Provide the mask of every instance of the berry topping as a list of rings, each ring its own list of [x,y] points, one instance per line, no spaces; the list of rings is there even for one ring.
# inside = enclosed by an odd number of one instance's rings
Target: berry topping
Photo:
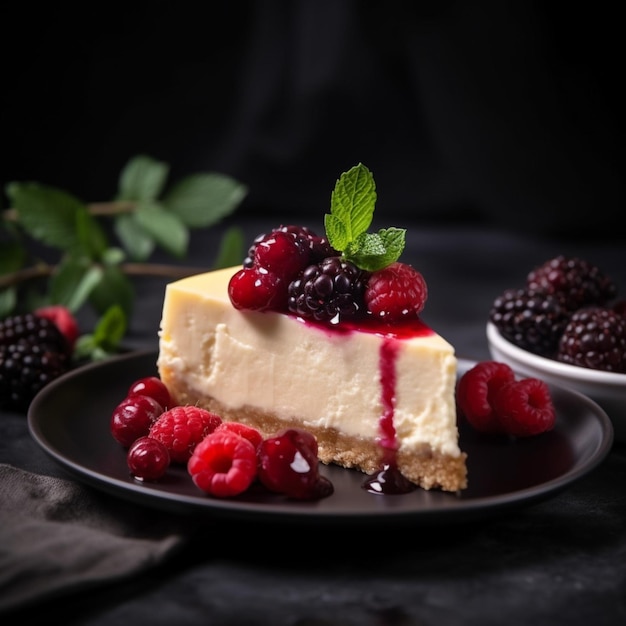
[[[617,290],[616,286],[610,277],[606,276],[599,268],[586,260],[575,257],[571,258],[561,255],[547,261],[529,273],[526,280],[526,286],[531,291],[541,294],[556,296],[566,310],[571,311],[590,305],[604,305],[616,296]]]
[[[219,416],[199,407],[193,406],[177,406],[163,412],[150,428],[148,435],[164,443],[169,452],[171,461],[175,463],[186,464],[197,444],[205,438],[208,434],[212,433],[222,420]]]
[[[304,269],[308,263],[311,255],[308,247],[294,235],[284,231],[278,230],[260,240],[255,248],[253,267],[262,268],[277,275],[282,280],[288,282]]]
[[[515,437],[527,437],[537,435],[553,429],[556,419],[556,415],[547,383],[535,378],[526,378],[505,385],[497,389],[493,396],[493,407],[503,431],[508,434]]]
[[[132,475],[139,480],[154,481],[162,477],[166,472],[170,464],[170,460],[169,453],[165,445],[156,439],[147,436],[143,436],[135,440],[128,449],[127,456],[127,464]]]
[[[591,307],[577,311],[573,314],[561,338],[557,358],[561,362],[593,369],[619,373],[626,373],[626,317],[613,310],[600,307]]]
[[[319,474],[319,463],[317,455],[317,441],[311,433],[297,428],[286,429],[263,441],[258,449],[259,467],[258,474],[260,482],[271,491],[283,494],[290,498],[302,500],[316,499],[330,495],[333,491],[333,486],[327,479]]]
[[[219,498],[232,497],[240,494],[247,490],[257,476],[257,455],[255,446],[248,439],[228,430],[216,431],[204,438],[195,448],[187,464],[187,468],[195,485],[208,494]]]
[[[231,278],[229,282],[228,291],[231,302],[236,309],[261,311],[268,310],[275,310],[279,311],[285,307],[287,294],[287,284],[275,274],[266,270],[253,267],[240,269]]]
[[[307,267],[300,278],[290,283],[288,291],[288,309],[293,313],[316,321],[337,323],[346,318],[353,318],[359,313],[365,313],[365,304],[364,300],[365,284],[369,274],[359,269],[352,263],[336,256],[326,258],[318,264]]]
[[[137,439],[148,434],[153,423],[160,417],[164,410],[162,406],[152,397],[138,394],[133,396],[124,398],[113,410],[110,421],[110,431],[114,438],[124,447],[128,447]]]
[[[54,323],[64,336],[67,342],[69,352],[72,352],[79,334],[79,329],[78,324],[75,318],[68,308],[60,305],[52,305],[34,310],[36,316],[48,319]]]
[[[173,403],[168,389],[161,379],[155,376],[148,376],[137,380],[130,386],[126,396],[142,395],[146,395],[153,398],[166,410],[172,407]]]
[[[458,410],[476,430],[487,433],[503,433],[503,428],[493,407],[493,399],[495,394],[499,389],[515,380],[514,372],[508,365],[494,361],[482,361],[475,365],[461,376],[457,384],[456,399]]]
[[[569,313],[565,310],[556,296],[536,293],[525,289],[507,289],[494,300],[489,315],[489,319],[506,339],[519,347],[539,355],[550,357],[556,353],[560,337],[569,319]]]
[[[369,312],[390,322],[411,316],[418,316],[423,309],[427,298],[427,286],[422,274],[409,265],[399,262],[395,262],[387,267],[372,273],[368,280],[365,292],[365,301]]]

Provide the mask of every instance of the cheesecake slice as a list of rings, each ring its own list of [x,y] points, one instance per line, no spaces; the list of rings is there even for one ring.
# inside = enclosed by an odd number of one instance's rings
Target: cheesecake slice
[[[406,479],[425,489],[437,488],[454,493],[466,488],[466,454],[459,448],[456,420],[455,391],[457,362],[452,345],[417,318],[391,325],[369,320],[331,325],[314,322],[292,314],[274,311],[239,310],[232,305],[228,291],[229,281],[239,266],[188,277],[166,285],[159,339],[158,372],[177,403],[198,405],[220,415],[222,419],[252,425],[268,437],[286,427],[299,427],[310,431],[318,440],[320,461],[375,474],[391,461]]]

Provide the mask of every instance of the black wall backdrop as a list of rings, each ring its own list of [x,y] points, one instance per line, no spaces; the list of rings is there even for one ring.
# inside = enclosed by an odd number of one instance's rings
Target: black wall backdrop
[[[260,0],[232,2],[206,2],[191,11],[175,3],[129,3],[122,9],[78,5],[78,10],[53,4],[5,3],[0,10],[2,36],[0,118],[0,182],[33,180],[68,190],[87,202],[113,199],[120,170],[133,155],[146,154],[169,163],[172,179],[198,171],[217,171],[232,175],[250,187],[240,214],[289,215],[292,221],[320,220],[329,207],[330,193],[339,174],[361,161],[373,171],[378,189],[377,215],[421,220],[425,223],[476,222],[567,237],[621,237],[624,211],[624,121],[622,32],[616,9],[585,5],[557,9],[552,2],[412,2],[356,0]]]

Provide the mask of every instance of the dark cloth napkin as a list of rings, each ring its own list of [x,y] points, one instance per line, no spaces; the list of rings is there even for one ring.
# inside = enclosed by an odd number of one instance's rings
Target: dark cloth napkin
[[[6,464],[0,464],[0,611],[12,610],[34,602],[124,579],[154,567],[166,560],[186,542],[184,536],[178,533],[171,517],[140,509],[74,482],[28,472]]]

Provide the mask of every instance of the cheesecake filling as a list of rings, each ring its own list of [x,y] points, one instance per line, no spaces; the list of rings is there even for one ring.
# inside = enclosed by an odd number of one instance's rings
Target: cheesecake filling
[[[454,395],[457,362],[452,346],[440,336],[422,325],[416,332],[393,335],[359,329],[333,330],[284,314],[237,310],[232,307],[227,292],[228,281],[235,269],[227,269],[182,279],[167,286],[159,339],[158,369],[163,381],[174,388],[182,386],[195,398],[209,397],[233,414],[253,406],[256,412],[266,412],[289,424],[295,421],[315,432],[332,429],[353,440],[375,440],[378,444],[403,454],[423,453],[426,443],[432,452],[455,458],[464,456],[459,448]]]

